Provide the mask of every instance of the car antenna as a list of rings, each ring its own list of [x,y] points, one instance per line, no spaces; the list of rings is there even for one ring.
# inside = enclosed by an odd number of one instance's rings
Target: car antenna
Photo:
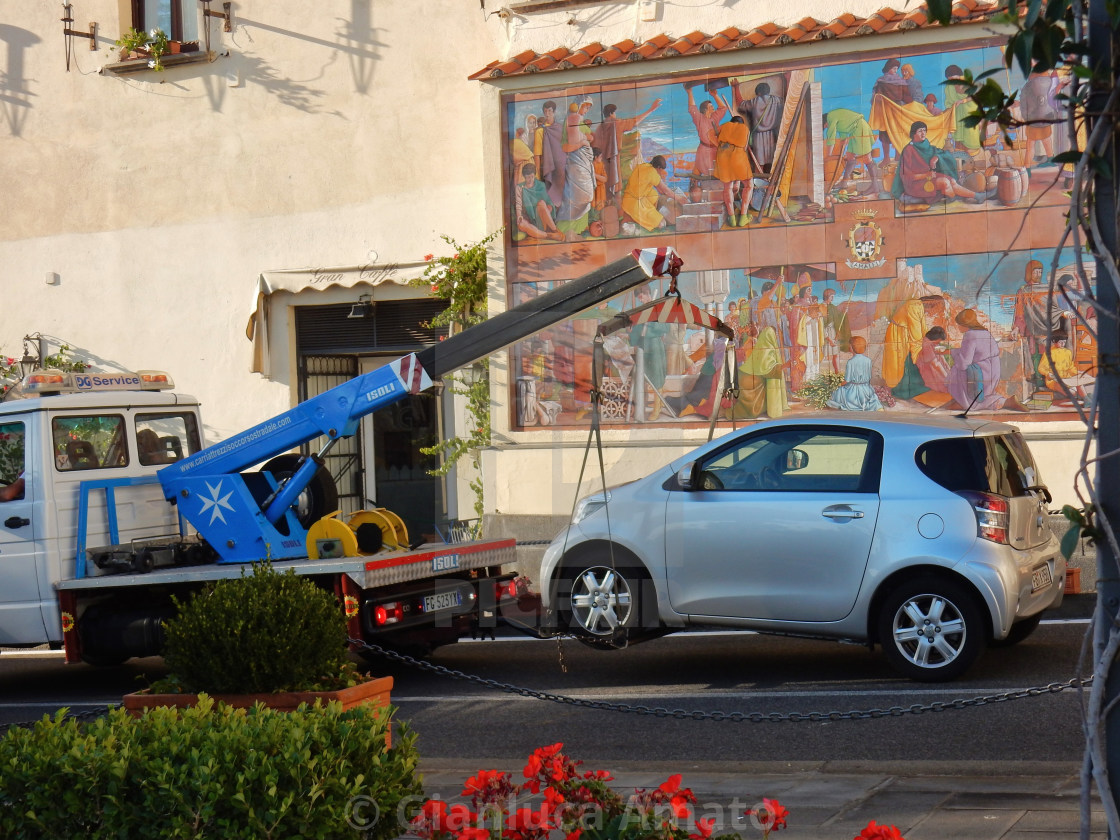
[[[981,388],[965,410],[961,413],[954,416],[959,418],[966,419],[971,409],[983,393],[983,389]]]

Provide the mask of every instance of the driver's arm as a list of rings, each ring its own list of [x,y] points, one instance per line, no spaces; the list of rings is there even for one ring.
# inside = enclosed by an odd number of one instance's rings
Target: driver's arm
[[[14,481],[7,485],[0,488],[0,502],[5,502],[21,498],[23,497],[25,484],[22,474]]]

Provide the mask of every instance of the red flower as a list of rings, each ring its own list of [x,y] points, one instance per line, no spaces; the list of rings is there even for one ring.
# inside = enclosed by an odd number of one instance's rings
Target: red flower
[[[504,837],[521,838],[546,837],[553,827],[547,809],[547,804],[543,804],[537,811],[526,807],[518,809],[507,817],[506,824],[508,831],[504,833]]]
[[[476,815],[465,804],[457,803],[450,806],[447,811],[438,827],[443,831],[458,832],[470,827]]]
[[[582,827],[576,827],[573,831],[565,835],[565,840],[579,840],[582,832]]]
[[[502,771],[494,770],[488,771],[480,771],[474,776],[469,778],[466,782],[461,796],[474,796],[485,793],[488,789],[499,786],[504,781],[508,774]]]
[[[557,762],[553,760],[563,746],[562,741],[550,746],[538,748],[529,758],[528,762],[523,772],[524,777],[530,780],[526,786],[532,793],[540,793],[540,782],[539,778],[545,769],[553,770]]]
[[[448,832],[457,832],[470,826],[475,817],[474,813],[465,805],[459,803],[449,806],[445,801],[438,799],[429,799],[421,807],[420,813],[412,821],[412,826],[414,831],[423,837],[430,837],[436,834]]]
[[[713,831],[715,820],[714,818],[706,818],[696,821],[695,825],[698,833],[689,834],[689,840],[708,840],[711,836]]]
[[[861,832],[854,840],[904,840],[897,827],[890,825],[877,825],[873,819]]]
[[[764,829],[764,838],[772,831],[779,830],[786,827],[786,818],[789,812],[775,799],[763,798],[762,803],[763,807],[758,809],[748,809],[744,815],[754,814],[759,824]]]
[[[678,774],[674,774],[658,788],[658,792],[668,800],[670,807],[676,817],[683,819],[689,815],[688,803],[694,802],[695,798],[690,789],[680,787],[682,776]]]
[[[424,260],[426,261],[430,261],[433,259],[434,255],[430,253],[424,256]]]
[[[587,771],[584,775],[584,779],[599,781],[613,781],[613,777],[609,771],[599,770],[594,771]]]
[[[543,811],[547,806],[547,812],[551,814],[566,802],[564,795],[560,792],[549,786],[544,793],[545,801],[542,807]]]
[[[467,827],[458,834],[457,840],[490,840],[490,833],[488,829],[477,827]]]

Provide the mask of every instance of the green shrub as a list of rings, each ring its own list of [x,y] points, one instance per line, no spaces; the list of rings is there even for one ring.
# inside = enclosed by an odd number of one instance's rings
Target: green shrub
[[[353,670],[347,668],[345,618],[334,596],[291,570],[281,575],[268,564],[257,564],[251,575],[217,581],[184,602],[175,598],[178,614],[165,623],[165,660],[174,677],[172,682],[187,691],[212,693],[267,693],[280,691],[337,689],[354,683]]]
[[[12,728],[0,741],[0,837],[10,840],[75,837],[171,840],[175,838],[339,838],[363,836],[372,840],[389,840],[404,833],[400,820],[411,816],[422,795],[414,733],[402,722],[394,734],[392,750],[384,748],[392,709],[363,706],[343,711],[340,704],[302,706],[295,712],[275,712],[261,706],[239,711],[204,696],[197,707],[184,710],[162,707],[134,719],[121,709],[85,725],[59,714],[28,729]],[[355,829],[352,822],[379,812],[380,816],[364,835]]]

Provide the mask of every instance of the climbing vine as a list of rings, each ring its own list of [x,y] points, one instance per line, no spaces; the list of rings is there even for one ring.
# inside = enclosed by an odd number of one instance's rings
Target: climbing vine
[[[451,256],[426,255],[427,266],[421,278],[413,281],[413,285],[428,286],[432,294],[447,301],[449,307],[428,322],[430,327],[448,327],[449,335],[454,335],[485,319],[487,311],[487,246],[500,234],[500,228],[479,241],[468,245],[461,245],[451,237],[443,234],[440,238],[454,250]],[[453,436],[421,449],[425,455],[441,456],[441,465],[428,473],[437,476],[446,476],[463,457],[470,457],[476,476],[468,483],[474,494],[474,509],[478,522],[474,528],[479,531],[484,505],[484,489],[481,465],[481,449],[489,444],[491,436],[489,367],[486,359],[472,365],[470,372],[445,376],[445,383],[452,394],[466,397],[469,433]]]

